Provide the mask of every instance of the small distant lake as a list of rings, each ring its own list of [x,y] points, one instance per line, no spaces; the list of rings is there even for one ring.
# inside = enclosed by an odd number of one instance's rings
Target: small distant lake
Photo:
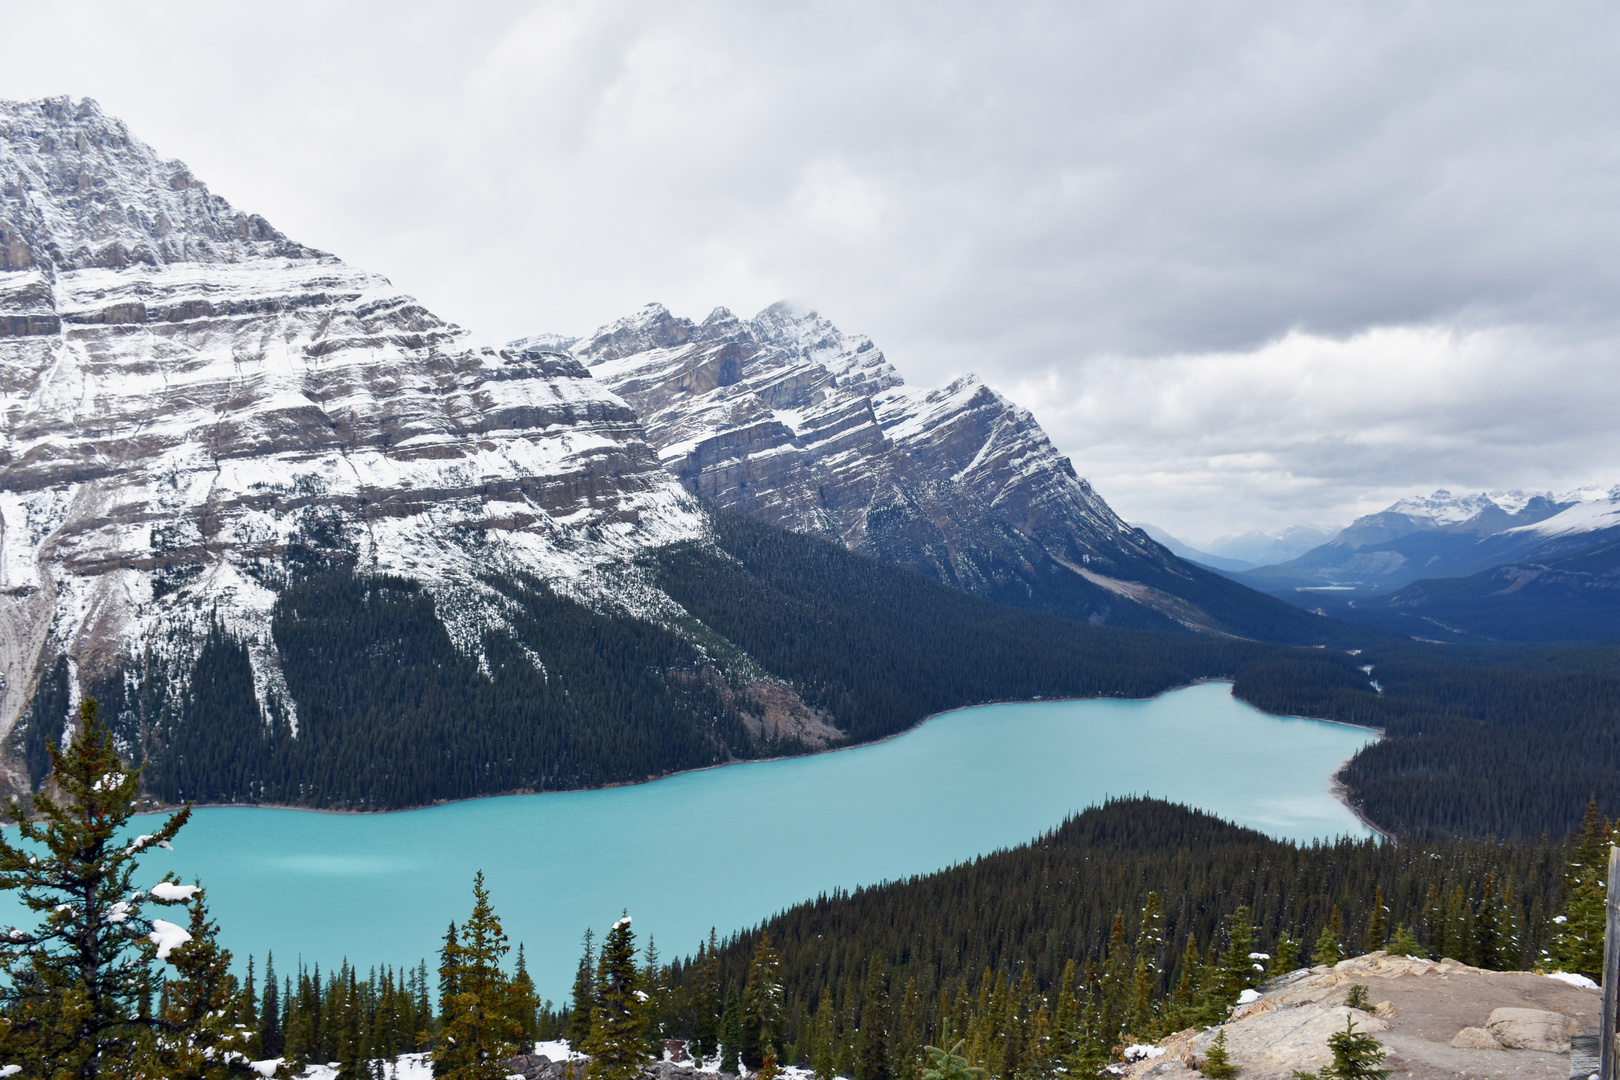
[[[361,967],[430,961],[449,921],[464,919],[471,907],[471,878],[479,868],[514,946],[522,940],[541,993],[559,1002],[566,998],[586,925],[601,933],[627,907],[642,947],[652,933],[665,960],[691,952],[715,925],[723,936],[818,893],[927,872],[1028,840],[1111,795],[1149,794],[1195,806],[1278,837],[1305,840],[1368,833],[1329,792],[1329,774],[1374,737],[1366,730],[1316,721],[1268,716],[1231,697],[1227,683],[1205,683],[1142,701],[1101,700],[990,705],[946,713],[886,743],[795,759],[735,765],[607,790],[489,798],[393,814],[348,815],[277,809],[201,808],[168,851],[147,858],[141,880],[172,869],[186,880],[200,876],[226,943],[240,959],[274,950],[278,974],[292,971],[299,958],[328,970],[346,957]]]

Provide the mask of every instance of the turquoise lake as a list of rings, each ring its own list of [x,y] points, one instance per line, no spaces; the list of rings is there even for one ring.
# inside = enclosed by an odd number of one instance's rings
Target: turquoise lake
[[[715,925],[723,936],[818,893],[927,872],[1028,840],[1111,795],[1147,794],[1187,803],[1276,836],[1301,840],[1368,833],[1329,792],[1329,774],[1374,736],[1364,729],[1264,714],[1231,697],[1227,683],[1205,683],[1142,701],[1100,700],[989,705],[947,713],[885,743],[802,758],[735,765],[607,790],[490,798],[392,814],[346,815],[275,809],[201,808],[168,851],[146,859],[138,884],[169,871],[202,880],[225,944],[241,959],[274,950],[278,973],[290,972],[299,958],[328,970],[345,957],[364,968],[430,961],[447,925],[470,911],[472,876],[479,868],[514,946],[522,940],[540,992],[559,1002],[566,997],[586,926],[600,933],[628,908],[642,946],[652,933],[665,960],[691,952]]]

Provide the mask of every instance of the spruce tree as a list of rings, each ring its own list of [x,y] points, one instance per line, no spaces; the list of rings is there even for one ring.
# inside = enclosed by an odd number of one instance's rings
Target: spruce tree
[[[655,1061],[663,1056],[664,1020],[667,992],[663,984],[663,971],[659,963],[659,956],[655,941],[650,934],[645,954],[645,962],[642,968],[640,983],[645,1021],[644,1034],[648,1042],[649,1053]]]
[[[645,1019],[640,992],[631,919],[626,911],[604,937],[597,965],[595,1009],[590,1034],[583,1048],[592,1059],[589,1068],[590,1080],[634,1080],[650,1058],[644,1034]]]
[[[1250,910],[1245,904],[1224,918],[1227,944],[1221,960],[1219,976],[1221,996],[1225,1005],[1235,1004],[1242,991],[1260,985],[1261,972],[1254,956],[1254,937]]]
[[[1198,1007],[1201,996],[1199,977],[1202,965],[1196,939],[1189,933],[1181,966],[1180,976],[1171,997],[1172,1017],[1168,1023],[1177,1030],[1198,1021]]]
[[[696,978],[691,992],[692,1028],[693,1057],[704,1059],[714,1056],[719,1046],[719,1016],[722,1008],[720,954],[716,931],[712,926],[707,944],[700,947],[695,966]]]
[[[267,1058],[273,1058],[281,1055],[283,1046],[281,1023],[279,990],[276,980],[272,953],[267,953],[264,988],[261,1011],[260,1036],[262,1051]]]
[[[1300,942],[1295,941],[1286,931],[1279,931],[1267,967],[1266,978],[1275,978],[1289,973],[1296,967]]]
[[[534,984],[526,966],[524,947],[520,941],[514,973],[510,985],[513,1013],[519,1029],[519,1040],[525,1050],[530,1050],[539,1037],[538,1004]]]
[[[453,944],[448,937],[441,970],[449,969],[456,992],[453,998],[440,1006],[445,1021],[432,1055],[434,1076],[448,1080],[502,1080],[507,1074],[500,1062],[515,1053],[522,1029],[514,1015],[513,991],[499,964],[509,949],[508,940],[492,908],[480,871],[475,875],[473,912],[460,928],[459,940]]]
[[[595,985],[595,959],[592,930],[587,927],[583,939],[583,950],[572,989],[569,1021],[566,1037],[571,1049],[580,1051],[589,1037],[596,1000]]]
[[[923,1047],[928,1060],[920,1074],[921,1080],[981,1080],[985,1075],[986,1070],[971,1065],[963,1052],[965,1040],[958,1039],[948,1050],[931,1045]]]
[[[1371,1033],[1356,1031],[1354,1021],[1346,1016],[1346,1030],[1329,1036],[1328,1043],[1334,1061],[1322,1068],[1316,1076],[1300,1071],[1294,1073],[1295,1080],[1385,1080],[1392,1071],[1380,1067],[1387,1053]]]
[[[814,1032],[811,1056],[812,1071],[817,1080],[832,1080],[836,1072],[837,1042],[836,1014],[833,1004],[831,988],[822,992],[813,1020]]]
[[[157,961],[169,961],[189,931],[177,924],[147,915],[148,904],[166,905],[188,901],[195,890],[167,878],[157,897],[133,887],[140,854],[155,847],[166,847],[191,816],[187,806],[151,833],[129,839],[125,834],[140,788],[140,769],[125,770],[93,698],[84,699],[73,738],[66,748],[47,747],[61,801],[39,792],[30,798],[31,814],[14,799],[5,810],[17,827],[16,846],[0,831],[0,890],[16,891],[23,907],[41,918],[33,929],[11,928],[0,934],[0,1005],[12,1022],[0,1029],[0,1060],[23,1065],[27,1074],[85,1078],[123,1076],[136,1068],[132,1047],[150,1046],[157,1031],[178,1040],[192,1031],[149,1011]],[[205,921],[211,940],[196,943],[198,952],[211,945],[212,924]]]
[[[742,1019],[744,1031],[743,1061],[751,1068],[758,1068],[762,1061],[764,1046],[779,1042],[784,998],[780,973],[781,961],[767,934],[762,931],[750,963],[742,997]]]
[[[1579,973],[1601,982],[1606,924],[1608,849],[1612,835],[1611,825],[1598,813],[1595,797],[1587,807],[1578,838],[1564,876],[1565,907],[1554,920],[1557,927],[1551,951],[1553,963],[1562,971]]]
[[[1388,931],[1387,911],[1381,886],[1375,886],[1375,893],[1372,908],[1370,912],[1364,942],[1363,953],[1370,953],[1384,948],[1389,936]]]
[[[260,1049],[253,1031],[234,1022],[242,996],[236,978],[230,974],[231,953],[217,945],[217,926],[209,917],[201,889],[190,897],[187,941],[173,948],[168,959],[175,973],[164,984],[166,1007],[157,1040],[157,1060],[164,1075],[177,1080],[221,1080],[241,1071],[232,1067],[236,1054],[251,1061]]]
[[[862,1004],[857,1055],[856,1080],[888,1080],[888,995],[883,963],[879,956],[873,954],[868,963]]]
[[[720,1069],[722,1073],[738,1074],[741,1070],[741,1057],[743,1041],[743,1027],[741,1017],[741,1004],[739,995],[734,986],[727,996],[720,1027]]]
[[[449,925],[440,950],[439,977],[439,1028],[444,1027],[448,1023],[450,1003],[454,1001],[460,992],[458,982],[460,949],[456,924],[453,920]]]
[[[1398,927],[1388,943],[1387,950],[1391,955],[1422,957],[1422,949],[1412,928],[1406,924]]]
[[[1312,961],[1315,966],[1333,966],[1340,962],[1342,955],[1341,943],[1342,935],[1342,918],[1338,909],[1335,905],[1332,909],[1313,948]]]
[[[1225,1028],[1221,1027],[1202,1064],[1198,1066],[1198,1071],[1211,1080],[1229,1080],[1237,1075],[1238,1069],[1231,1064],[1225,1037]]]

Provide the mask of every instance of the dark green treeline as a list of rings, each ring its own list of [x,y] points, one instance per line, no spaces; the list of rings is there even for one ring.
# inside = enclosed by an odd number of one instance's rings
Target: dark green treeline
[[[1017,1015],[1055,1022],[1063,998],[1071,1031],[1088,1029],[1104,1057],[1125,1036],[1153,1037],[1170,1024],[1222,1014],[1244,984],[1232,982],[1231,966],[1252,968],[1247,952],[1296,952],[1305,964],[1327,930],[1345,956],[1384,947],[1392,938],[1408,949],[1497,968],[1523,968],[1543,955],[1568,866],[1567,844],[1460,841],[1398,845],[1364,840],[1302,846],[1275,840],[1196,811],[1153,800],[1130,799],[1087,811],[1031,845],[981,858],[950,870],[801,904],[720,945],[715,963],[706,955],[670,966],[665,1026],[687,1036],[701,1019],[683,1003],[715,995],[708,981],[741,988],[763,934],[780,954],[787,1060],[813,1065],[817,1046],[857,1059],[861,1031],[884,1030],[889,1068],[912,1058],[924,1042],[980,1036],[979,1064],[996,1063],[983,1024]],[[1161,915],[1142,939],[1149,893],[1155,893]],[[1232,959],[1234,917],[1251,932]],[[884,1079],[856,1068],[857,1080]],[[1084,1029],[1087,1008],[1097,1013]]]

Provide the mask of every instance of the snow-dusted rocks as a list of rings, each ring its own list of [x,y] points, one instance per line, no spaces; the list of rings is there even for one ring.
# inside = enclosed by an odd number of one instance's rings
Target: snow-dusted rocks
[[[689,497],[662,471],[633,411],[569,357],[484,344],[372,275],[286,238],[260,217],[235,210],[177,162],[163,160],[93,102],[58,99],[0,103],[0,398],[5,438],[0,463],[0,735],[18,719],[46,665],[65,653],[81,683],[150,648],[185,648],[186,632],[216,618],[249,644],[261,705],[285,698],[266,624],[273,594],[261,572],[297,538],[347,545],[363,566],[423,581],[440,597],[455,594],[465,623],[484,622],[476,573],[493,567],[528,572],[589,595],[596,571],[702,529]]]

